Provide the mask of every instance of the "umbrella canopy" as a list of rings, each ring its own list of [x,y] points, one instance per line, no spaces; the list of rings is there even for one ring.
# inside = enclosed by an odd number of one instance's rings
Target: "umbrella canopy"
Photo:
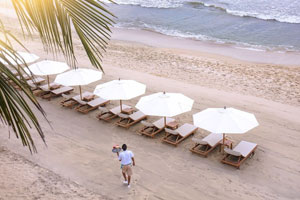
[[[194,125],[211,132],[216,133],[223,133],[223,150],[224,152],[225,137],[225,133],[236,134],[242,134],[258,126],[259,125],[254,115],[254,114],[249,113],[232,108],[228,108],[224,107],[225,108],[209,108],[202,111],[193,115]]]
[[[128,100],[144,94],[146,89],[146,85],[145,85],[133,80],[115,80],[108,82],[97,86],[94,91],[94,94],[99,96],[105,99],[112,100]]]
[[[93,82],[100,80],[102,77],[102,72],[90,69],[78,68],[80,69],[74,69],[61,74],[57,75],[55,80],[54,82],[58,83],[65,86],[78,86],[87,85]]]
[[[34,62],[40,58],[36,55],[31,53],[23,52],[21,52],[17,51],[17,52],[22,59],[27,63],[31,63]],[[4,52],[4,55],[9,61],[10,62],[14,65],[20,64],[24,64],[25,63],[21,60],[17,58],[12,58],[13,56],[8,52]],[[0,62],[4,63],[5,65],[9,64],[7,62],[0,58]]]
[[[32,72],[34,74],[40,76],[45,76],[58,74],[63,72],[69,69],[69,67],[66,63],[62,62],[53,61],[49,60],[44,60],[31,65],[27,68],[29,68],[29,71],[26,67],[25,70],[28,73]]]
[[[259,125],[254,115],[254,114],[249,113],[232,108],[228,108],[209,108],[202,111],[198,113],[193,115],[194,125],[211,132],[216,133],[242,134],[254,128]]]
[[[66,63],[54,61],[49,60],[45,60],[33,64],[31,65],[27,68],[25,68],[26,73],[30,74],[31,73],[32,73],[39,76],[47,76],[47,79],[48,87],[50,87],[49,79],[49,75],[52,75],[61,73],[69,69],[69,67]]]
[[[194,100],[191,99],[179,93],[170,93],[161,92],[150,95],[141,98],[137,104],[136,107],[137,108],[147,115],[159,116],[168,117],[172,117],[182,113],[190,111],[192,107]]]
[[[74,69],[61,74],[57,75],[55,81],[53,82],[66,86],[79,86],[80,94],[81,99],[82,99],[82,95],[81,86],[83,85],[87,85],[93,82],[100,80],[102,77],[102,72],[90,69],[80,68],[78,69]]]

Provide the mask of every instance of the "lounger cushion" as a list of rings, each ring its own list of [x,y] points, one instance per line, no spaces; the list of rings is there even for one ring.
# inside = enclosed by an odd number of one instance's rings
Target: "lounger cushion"
[[[180,134],[176,131],[168,128],[165,128],[165,132],[169,133],[170,134],[177,135]]]
[[[257,145],[257,144],[249,142],[243,141],[241,141],[233,150],[241,153],[242,156],[247,157]]]
[[[177,129],[176,128],[176,132],[177,132],[183,137],[184,137],[192,132],[194,132],[197,128],[197,127],[191,124],[187,123],[184,124]]]
[[[121,109],[120,106],[116,106],[118,107],[115,107],[111,109],[110,108],[110,112],[116,115],[119,115],[117,114],[121,113]],[[122,107],[122,109],[131,108],[130,106],[123,104]]]
[[[106,103],[107,102],[109,101],[105,99],[103,99],[99,97],[100,98],[97,98],[93,100],[88,102],[88,105],[92,107],[97,107],[101,105]]]
[[[31,88],[32,89],[36,89],[37,88],[37,84],[36,86],[35,84],[31,82],[27,82],[28,84]]]
[[[165,124],[164,123],[164,118],[162,118],[158,120],[153,123],[155,127],[156,126],[159,130],[160,129],[164,128]],[[175,119],[171,118],[166,118],[166,124],[170,123],[171,122],[175,121]]]
[[[82,105],[86,105],[87,103],[88,102],[78,99],[77,98],[77,102]]]
[[[106,113],[108,113],[110,111],[106,108],[102,107],[98,107],[98,108],[101,112],[101,114]]]
[[[235,156],[240,156],[243,155],[239,152],[232,150],[228,148],[225,148],[224,151],[228,154]]]
[[[132,114],[128,116],[134,121],[138,120],[145,117],[146,116],[143,112],[139,111],[135,112]]]
[[[125,119],[129,118],[129,115],[121,113],[120,113],[117,115],[121,118]]]
[[[79,95],[75,95],[77,96],[72,97],[72,99],[78,102],[79,101],[81,101],[81,96]],[[92,93],[85,91],[87,92],[82,93],[82,98],[86,97],[84,96],[92,95]]]
[[[196,144],[207,145],[208,143],[207,142],[202,140],[203,139],[196,138],[192,138],[192,142],[193,140]]]
[[[71,95],[63,94],[62,93],[62,97],[66,99],[69,99],[73,97]]]
[[[71,87],[66,86],[64,87],[63,87],[56,89],[52,91],[51,92],[56,95],[61,95],[61,94],[69,92],[73,90],[73,88]]]
[[[50,91],[49,86],[48,88],[48,84],[43,85],[39,87],[44,91]],[[58,85],[57,84],[52,82],[52,83],[49,84],[51,89],[52,86]]]
[[[154,127],[154,125],[153,124],[146,121],[141,121],[141,125],[142,124],[146,127]]]
[[[212,133],[210,134],[204,138],[202,140],[207,142],[209,145],[213,147],[214,146],[218,143],[223,139],[223,135],[221,134],[216,133]]]
[[[36,77],[31,80],[28,80],[27,83],[30,84],[39,84],[44,81],[45,81],[45,79],[40,77]]]

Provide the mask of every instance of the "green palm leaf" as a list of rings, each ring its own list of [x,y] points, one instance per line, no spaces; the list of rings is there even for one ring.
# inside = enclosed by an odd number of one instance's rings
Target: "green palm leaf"
[[[76,67],[76,59],[74,53],[72,33],[73,26],[83,46],[92,65],[99,69],[103,70],[101,65],[102,51],[105,51],[111,32],[110,28],[114,22],[111,18],[115,16],[107,10],[105,4],[100,1],[90,0],[12,0],[15,9],[20,21],[25,29],[31,34],[35,30],[39,33],[45,48],[50,51],[55,52],[61,51],[65,56],[68,62],[71,66]]]
[[[103,71],[101,64],[102,52],[105,51],[111,32],[110,28],[114,22],[111,18],[115,16],[107,10],[102,2],[93,0],[11,0],[21,24],[23,33],[26,31],[31,35],[34,31],[37,31],[46,50],[54,53],[61,52],[64,54],[67,61],[71,66],[76,67],[76,60],[73,42],[72,29],[77,34],[93,66]],[[0,122],[7,125],[15,134],[17,138],[20,138],[24,146],[27,146],[31,152],[36,152],[36,148],[33,140],[31,136],[31,129],[35,128],[42,139],[45,143],[44,135],[39,122],[28,103],[29,101],[45,117],[45,113],[34,96],[23,75],[25,72],[21,65],[14,66],[4,54],[8,52],[10,57],[16,61],[24,61],[12,47],[10,40],[14,40],[25,49],[21,42],[19,42],[15,36],[5,29],[0,19],[0,33],[3,33],[4,39],[0,39],[0,57],[4,62],[0,61]],[[17,75],[13,74],[11,70],[17,70]],[[9,64],[5,65],[4,61]]]
[[[14,66],[7,57],[11,57],[14,61],[23,61],[16,51],[14,51],[10,45],[10,39],[12,38],[19,43],[17,39],[6,30],[5,30],[0,20],[1,27],[0,32],[4,33],[6,41],[0,40],[0,58],[5,62],[9,64],[7,66],[0,62],[0,119],[2,123],[8,126],[13,133],[15,133],[16,137],[21,139],[23,145],[28,147],[30,151],[36,152],[36,148],[30,133],[30,129],[34,126],[44,143],[44,135],[37,118],[32,111],[27,102],[29,100],[45,117],[45,114],[43,110],[32,93],[23,75],[25,73],[23,69],[20,65]],[[17,75],[13,74],[12,70],[17,70]],[[16,88],[20,88],[22,92],[23,96],[21,94]],[[18,74],[20,78],[16,78]],[[25,97],[27,100],[26,102]]]

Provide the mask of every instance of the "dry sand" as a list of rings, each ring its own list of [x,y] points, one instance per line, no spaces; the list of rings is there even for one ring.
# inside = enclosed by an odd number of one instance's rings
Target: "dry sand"
[[[147,85],[147,94],[164,90],[168,92],[180,92],[194,99],[195,103],[192,111],[175,118],[181,123],[188,122],[192,123],[192,115],[208,107],[230,106],[254,113],[260,123],[260,126],[243,135],[229,135],[236,145],[241,139],[259,144],[256,155],[244,163],[240,170],[219,163],[223,155],[215,151],[207,159],[191,154],[188,149],[193,145],[190,137],[176,148],[160,142],[161,135],[154,139],[145,138],[135,133],[142,126],[139,124],[128,130],[116,127],[111,123],[100,122],[95,118],[97,111],[84,115],[59,106],[60,98],[49,101],[40,101],[53,128],[41,117],[41,123],[46,135],[48,148],[35,136],[39,154],[32,155],[12,136],[9,140],[6,128],[0,128],[0,146],[6,149],[0,153],[1,171],[0,199],[15,199],[22,197],[29,199],[67,199],[75,196],[79,199],[227,199],[300,199],[300,149],[299,145],[300,139],[300,95],[300,66],[280,65],[256,63],[238,60],[221,55],[210,54],[196,50],[183,48],[168,48],[164,46],[146,44],[129,41],[121,41],[115,36],[105,56],[103,65],[106,73],[101,81],[83,88],[92,92],[96,84],[119,78],[126,79],[134,79]],[[123,186],[119,162],[111,150],[112,145],[126,143],[135,154],[137,165],[134,169],[132,189]],[[25,40],[26,47],[43,58],[52,58],[44,52],[38,39],[34,36],[33,40]],[[76,51],[80,58],[78,62],[80,67],[91,67],[88,60],[78,42],[75,41]],[[17,29],[10,24],[16,24],[16,18],[10,17],[3,22],[17,34]],[[199,130],[195,136],[200,138],[206,136],[207,132]],[[124,103],[134,106],[138,98]],[[108,107],[114,107],[119,102],[113,102]],[[152,40],[159,40],[158,36],[152,35]],[[149,117],[150,122],[157,118]],[[59,55],[58,60],[64,59]],[[0,17],[4,17],[2,11]]]

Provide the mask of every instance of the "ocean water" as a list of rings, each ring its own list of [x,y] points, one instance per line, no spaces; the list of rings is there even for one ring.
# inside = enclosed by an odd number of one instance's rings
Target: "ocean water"
[[[115,0],[116,4],[107,3],[108,9],[117,16],[116,25],[118,27],[138,29],[144,29],[158,32],[164,34],[179,37],[210,41],[218,43],[223,43],[236,44],[242,48],[247,47],[254,50],[298,51],[300,51],[300,0],[193,0]]]

